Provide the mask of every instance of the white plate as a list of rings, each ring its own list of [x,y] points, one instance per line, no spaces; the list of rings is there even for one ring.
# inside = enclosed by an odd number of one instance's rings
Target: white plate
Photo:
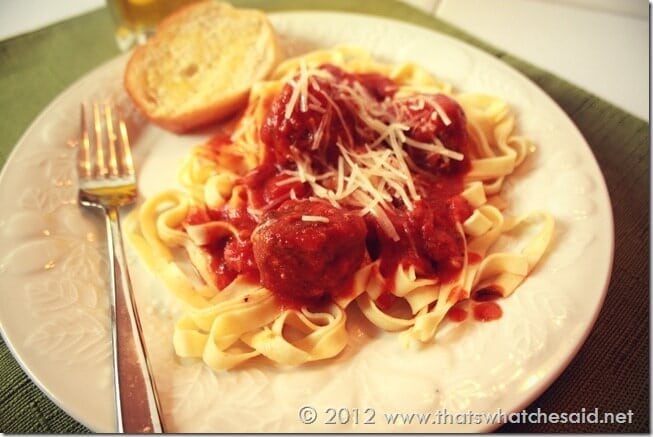
[[[538,144],[538,151],[505,187],[515,213],[543,207],[554,213],[557,224],[554,244],[537,269],[512,297],[501,302],[505,314],[499,321],[488,323],[469,322],[446,325],[434,344],[419,351],[403,350],[396,334],[379,333],[363,323],[354,323],[350,346],[337,359],[296,369],[280,370],[262,363],[226,373],[213,373],[201,363],[179,363],[171,349],[171,331],[174,318],[162,286],[144,270],[133,253],[128,254],[159,388],[168,431],[192,432],[319,431],[378,431],[417,432],[490,430],[489,424],[387,425],[385,414],[440,411],[509,412],[523,409],[548,387],[569,363],[591,330],[607,290],[613,251],[613,228],[610,202],[602,175],[586,142],[560,108],[528,79],[490,56],[459,41],[419,27],[383,19],[355,15],[309,12],[272,14],[272,19],[291,54],[342,43],[360,44],[384,61],[415,61],[461,89],[495,94],[504,98],[517,110],[519,127]],[[105,251],[102,219],[77,207],[73,147],[68,142],[78,134],[77,116],[81,99],[113,95],[129,113],[142,193],[146,196],[173,184],[177,160],[207,135],[176,136],[145,123],[133,109],[120,88],[125,55],[96,69],[67,90],[44,111],[17,144],[0,177],[0,272],[1,288],[0,322],[7,344],[32,378],[59,406],[95,432],[114,431],[106,284]],[[297,411],[307,404],[319,413],[313,425],[302,424]],[[327,408],[349,408],[349,419],[344,409],[331,425],[326,423],[333,415]],[[374,409],[373,425],[365,423]]]

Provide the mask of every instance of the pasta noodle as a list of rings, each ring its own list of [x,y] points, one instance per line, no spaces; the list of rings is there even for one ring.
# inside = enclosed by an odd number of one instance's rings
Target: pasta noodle
[[[500,191],[504,181],[534,149],[529,140],[516,133],[515,118],[506,102],[494,96],[454,92],[452,86],[413,64],[387,65],[375,62],[366,51],[351,46],[315,52],[281,63],[269,80],[254,85],[245,112],[232,131],[195,148],[180,167],[179,179],[186,190],[167,190],[149,198],[126,220],[127,235],[145,263],[187,309],[174,328],[173,346],[178,356],[201,358],[214,370],[229,369],[260,355],[280,365],[295,366],[336,356],[347,346],[346,309],[354,303],[369,320],[384,331],[400,332],[405,342],[431,342],[451,307],[478,294],[494,293],[506,297],[513,293],[542,257],[553,236],[554,220],[547,211],[534,211],[516,218],[502,215]],[[523,248],[515,252],[492,251],[501,237],[510,234],[523,241]],[[395,302],[404,301],[411,314],[400,315],[390,309]],[[184,267],[190,261],[194,271]]]

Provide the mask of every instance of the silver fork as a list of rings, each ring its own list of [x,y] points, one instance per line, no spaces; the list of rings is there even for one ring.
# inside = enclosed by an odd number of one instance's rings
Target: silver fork
[[[106,216],[111,293],[110,309],[111,313],[114,381],[117,430],[128,433],[163,432],[158,399],[143,339],[141,326],[126,265],[119,220],[119,208],[134,202],[137,194],[136,178],[126,124],[116,116],[117,112],[109,103],[99,104],[92,104],[92,125],[90,134],[86,121],[86,110],[83,103],[81,109],[81,137],[78,160],[79,200],[81,205],[100,209]]]

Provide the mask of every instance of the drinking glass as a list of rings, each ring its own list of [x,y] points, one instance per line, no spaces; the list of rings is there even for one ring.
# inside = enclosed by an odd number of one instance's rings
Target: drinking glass
[[[198,0],[107,0],[107,5],[113,18],[115,25],[115,38],[120,50],[125,51],[137,44],[144,43],[154,32],[158,23],[166,16],[184,4],[190,3]]]

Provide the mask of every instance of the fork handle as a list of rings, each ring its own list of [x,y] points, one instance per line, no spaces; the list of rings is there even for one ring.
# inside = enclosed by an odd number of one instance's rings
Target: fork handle
[[[126,264],[121,234],[118,211],[116,207],[110,207],[105,209],[109,251],[111,287],[112,296],[111,303],[113,352],[114,362],[114,381],[118,431],[126,433],[163,433],[159,404],[150,365],[144,345],[141,326]]]

